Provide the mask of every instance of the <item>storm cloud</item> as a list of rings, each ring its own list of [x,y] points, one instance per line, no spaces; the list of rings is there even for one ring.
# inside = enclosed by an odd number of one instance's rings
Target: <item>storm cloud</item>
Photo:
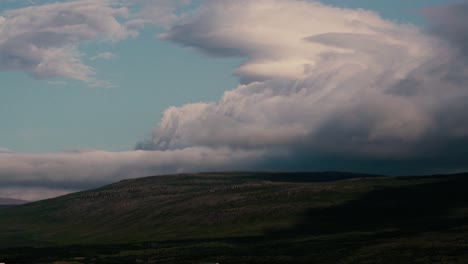
[[[468,60],[468,27],[466,15],[468,11],[468,2],[465,1],[460,3],[452,4],[439,7],[431,8],[424,10],[423,13],[428,19],[431,25],[431,32],[448,41],[456,49],[458,49]]]
[[[265,158],[267,167],[294,169],[326,169],[355,170],[394,173],[415,173],[467,168],[468,162],[463,159],[468,140],[468,121],[465,114],[468,95],[468,74],[466,61],[459,56],[459,50],[467,44],[463,36],[468,32],[466,15],[456,6],[445,6],[430,10],[433,35],[413,26],[385,21],[373,12],[332,7],[316,2],[277,0],[242,1],[208,1],[189,19],[185,19],[165,33],[159,38],[188,47],[192,47],[206,54],[224,57],[243,57],[246,61],[235,71],[243,85],[225,93],[219,102],[190,104],[168,109],[153,132],[152,148],[156,150],[170,150],[198,146],[253,150],[264,149],[268,153],[289,153],[289,158]],[[441,35],[445,28],[452,28],[457,34]]]

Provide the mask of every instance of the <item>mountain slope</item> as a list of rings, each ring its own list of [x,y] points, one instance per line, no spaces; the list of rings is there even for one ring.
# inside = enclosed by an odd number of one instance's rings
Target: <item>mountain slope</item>
[[[95,190],[73,194],[53,199],[0,210],[0,247],[47,246],[54,256],[44,256],[44,248],[41,252],[9,249],[0,250],[0,259],[13,263],[21,258],[34,258],[35,262],[42,256],[50,261],[80,258],[86,263],[128,263],[138,258],[166,263],[185,263],[189,260],[218,261],[225,263],[285,263],[289,262],[344,263],[426,263],[432,257],[453,263],[467,259],[468,231],[468,176],[462,175],[427,177],[376,177],[369,175],[329,173],[213,173],[209,174],[189,174],[152,177],[124,181]]]

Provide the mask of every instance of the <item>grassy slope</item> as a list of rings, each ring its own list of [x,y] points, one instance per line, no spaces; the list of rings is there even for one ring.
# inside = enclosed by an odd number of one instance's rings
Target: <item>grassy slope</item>
[[[73,194],[55,199],[0,210],[0,247],[30,246],[48,246],[48,248],[22,250],[8,249],[0,250],[0,260],[12,263],[30,258],[37,262],[75,259],[75,263],[132,263],[139,259],[144,263],[155,259],[166,263],[212,261],[224,263],[285,263],[289,262],[346,263],[451,263],[466,263],[468,259],[468,192],[468,179],[464,175],[441,177],[407,178],[361,178],[357,175],[331,173],[325,174],[290,174],[233,173],[229,174],[190,174],[174,176],[154,177],[124,181],[96,190]]]

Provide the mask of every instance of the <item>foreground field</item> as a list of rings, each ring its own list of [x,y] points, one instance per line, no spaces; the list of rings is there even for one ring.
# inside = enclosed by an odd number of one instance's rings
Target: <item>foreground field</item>
[[[11,263],[468,263],[468,175],[459,175],[424,177],[384,177],[339,173],[220,173],[216,174],[190,174],[153,177],[124,181],[95,190],[73,194],[45,201],[0,209],[0,262]]]

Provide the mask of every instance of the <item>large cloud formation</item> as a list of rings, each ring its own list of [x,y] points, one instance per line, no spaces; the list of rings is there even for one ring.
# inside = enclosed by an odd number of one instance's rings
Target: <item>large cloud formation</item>
[[[146,23],[165,25],[169,29],[159,38],[198,50],[211,56],[245,58],[244,63],[234,71],[242,83],[237,88],[226,92],[218,102],[190,104],[167,109],[154,130],[152,140],[137,144],[138,149],[151,150],[115,153],[102,151],[79,151],[55,154],[0,153],[0,196],[37,199],[96,186],[126,178],[167,173],[218,170],[266,169],[273,170],[347,170],[369,172],[406,174],[448,172],[468,169],[468,120],[466,116],[468,93],[467,42],[468,18],[461,10],[466,9],[466,3],[425,10],[431,25],[428,31],[410,25],[398,24],[384,20],[373,12],[330,7],[317,2],[294,0],[207,0],[194,12],[175,14],[175,6],[163,1],[140,1],[146,7],[133,15],[128,25],[101,28],[87,20],[80,19],[91,32],[108,32],[107,38],[118,40],[136,34],[128,27],[138,27]],[[54,70],[41,72],[34,56],[22,52],[17,64],[38,77],[53,75]],[[61,52],[71,43],[94,37],[100,34],[80,34],[77,40],[75,33],[71,36],[60,34],[51,40],[64,38],[68,41],[44,45],[46,53],[56,48]],[[67,77],[78,79],[89,78],[89,69],[77,60],[77,55],[66,49],[72,62],[62,69],[76,69]],[[18,47],[44,36],[30,31],[26,40],[18,39]],[[15,28],[12,18],[16,11],[12,11],[0,24],[0,32],[4,32],[5,22]],[[104,5],[108,13],[126,10]],[[9,65],[7,57],[0,60],[0,65]],[[160,21],[161,3],[166,15]],[[11,50],[0,40],[0,49]],[[115,15],[106,16],[103,12],[110,22]],[[75,2],[54,5],[79,4]],[[182,0],[177,4],[187,4]],[[58,19],[59,15],[49,15]]]
[[[329,7],[317,2],[276,0],[242,1],[209,1],[192,15],[159,37],[216,56],[242,56],[246,60],[235,72],[243,84],[232,91],[227,91],[219,102],[191,104],[168,109],[153,132],[152,149],[169,150],[198,146],[253,150],[260,149],[272,154],[271,160],[265,156],[266,166],[290,169],[322,169],[331,168],[403,173],[467,168],[466,151],[468,135],[468,120],[465,115],[468,96],[468,76],[467,63],[460,54],[466,52],[467,16],[459,9],[466,9],[466,4],[428,10],[436,35],[427,34],[413,26],[387,22],[372,12]]]

